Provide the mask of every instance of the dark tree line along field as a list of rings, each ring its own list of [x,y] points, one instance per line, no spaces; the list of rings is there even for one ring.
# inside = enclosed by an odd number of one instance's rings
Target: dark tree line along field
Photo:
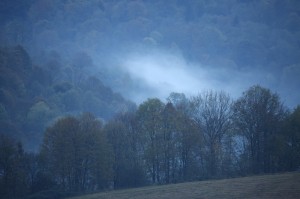
[[[208,179],[225,178],[257,174],[299,170],[300,136],[300,106],[290,112],[284,107],[278,95],[267,89],[260,86],[253,86],[247,90],[236,100],[232,100],[229,95],[223,92],[207,91],[187,99],[184,94],[171,93],[165,104],[157,98],[149,99],[144,102],[135,110],[118,113],[110,120],[104,123],[89,112],[78,116],[68,116],[60,118],[47,128],[40,151],[36,153],[30,153],[23,150],[21,143],[17,143],[5,135],[1,135],[0,163],[1,169],[0,181],[1,185],[1,196],[5,198],[17,198],[32,195],[28,198],[51,197],[62,197],[68,195],[102,190],[135,187],[153,184],[165,184]]]
[[[57,198],[89,192],[157,184],[157,185],[210,179],[214,179],[298,170],[300,165],[300,109],[299,105],[300,65],[300,1],[294,0],[255,1],[241,0],[184,0],[137,0],[0,0],[0,198]],[[197,95],[175,89],[165,101],[157,95],[172,84],[169,79],[176,80],[177,87],[195,84],[193,93],[200,92],[203,85],[213,85],[214,90],[204,91]],[[138,73],[165,67],[161,62],[167,62],[164,74],[146,74],[154,79],[161,75],[160,84],[150,83]],[[141,59],[134,70],[126,65],[129,58],[139,59],[144,53],[152,59]],[[128,99],[138,102],[139,96],[155,96],[136,105]],[[185,73],[188,78],[182,80],[176,72]],[[232,89],[233,93],[227,94],[224,90],[228,88]],[[146,64],[145,60],[150,62],[156,60],[155,64]],[[236,94],[241,87],[245,93]]]

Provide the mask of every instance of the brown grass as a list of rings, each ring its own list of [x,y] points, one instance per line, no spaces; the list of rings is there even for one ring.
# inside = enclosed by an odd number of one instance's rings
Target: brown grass
[[[295,173],[290,173],[270,175],[256,176],[240,178],[205,181],[158,186],[154,186],[132,189],[120,190],[75,197],[71,199],[112,199],[116,198],[121,199],[170,199],[168,198],[175,199],[184,198],[211,199],[209,198],[218,199],[235,199],[239,198],[244,199],[256,198],[271,199],[277,199],[281,198],[288,199],[300,199],[300,172],[293,172]]]

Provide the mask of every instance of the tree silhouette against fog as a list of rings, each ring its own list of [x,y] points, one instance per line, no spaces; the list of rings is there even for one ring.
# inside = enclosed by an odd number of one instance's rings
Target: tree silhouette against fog
[[[272,93],[269,89],[264,88],[260,86],[253,86],[243,93],[243,94],[235,103],[233,108],[234,114],[234,120],[238,131],[245,139],[245,153],[249,162],[249,166],[252,173],[267,173],[275,171],[275,167],[277,162],[274,152],[276,135],[280,132],[281,125],[286,115],[286,111],[279,97],[276,93]]]
[[[192,99],[192,104],[194,111],[193,118],[196,122],[198,126],[199,130],[203,137],[205,143],[206,157],[208,171],[210,176],[216,176],[220,171],[222,152],[223,148],[222,143],[223,139],[226,134],[230,130],[231,124],[231,100],[228,94],[222,92],[218,92],[208,91],[202,93],[198,95]]]

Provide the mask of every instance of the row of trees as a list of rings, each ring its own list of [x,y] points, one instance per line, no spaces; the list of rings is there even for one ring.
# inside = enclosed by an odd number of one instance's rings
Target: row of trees
[[[165,104],[158,99],[149,99],[141,104],[136,111],[120,113],[104,124],[93,115],[87,113],[77,117],[69,116],[60,119],[46,130],[43,143],[39,154],[30,154],[24,153],[21,146],[7,141],[6,137],[1,137],[0,178],[1,188],[0,195],[9,198],[41,191],[50,188],[66,192],[82,192],[113,188],[135,187],[150,184],[164,184],[206,179],[232,177],[253,174],[268,173],[297,170],[300,165],[300,106],[291,112],[284,107],[278,95],[265,88],[254,86],[245,91],[240,98],[234,101],[224,92],[207,91],[188,99],[184,94],[172,93]],[[40,197],[41,193],[32,196]]]
[[[109,187],[112,180],[112,154],[103,130],[102,122],[98,120],[91,114],[86,113],[77,118],[70,116],[59,119],[55,124],[46,130],[40,152],[36,154],[24,152],[21,144],[14,141],[6,136],[1,135],[0,140],[0,198],[23,198],[24,196],[39,192],[39,193],[28,198],[57,198],[65,196],[61,191],[66,192],[81,192],[89,190],[97,190]]]

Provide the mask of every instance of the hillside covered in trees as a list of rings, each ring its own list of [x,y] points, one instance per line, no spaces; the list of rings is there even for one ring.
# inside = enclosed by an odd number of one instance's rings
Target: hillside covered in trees
[[[300,65],[300,49],[299,45],[300,9],[299,1],[295,0],[257,0],[253,1],[243,0],[184,0],[91,0],[87,1],[75,0],[2,0],[0,6],[0,45],[5,46],[22,45],[29,53],[33,57],[34,63],[45,64],[45,60],[53,59],[57,62],[60,57],[63,65],[75,63],[79,54],[85,54],[90,58],[85,65],[89,65],[91,60],[96,67],[90,70],[107,86],[131,100],[140,103],[150,97],[166,98],[170,92],[188,92],[195,94],[203,89],[211,89],[224,90],[237,96],[249,87],[258,83],[279,93],[290,108],[295,107],[299,102],[299,92],[295,92],[299,87]]]
[[[40,144],[46,127],[58,118],[67,115],[78,114],[82,112],[93,112],[96,116],[105,120],[110,119],[114,114],[136,107],[133,103],[125,100],[120,94],[115,93],[108,87],[103,85],[102,81],[91,73],[84,69],[84,66],[89,67],[93,67],[92,65],[88,65],[81,66],[80,59],[88,59],[85,54],[78,55],[77,61],[70,65],[65,66],[56,59],[50,59],[43,65],[39,65],[33,64],[31,58],[22,46],[7,48],[0,48],[0,81],[1,85],[0,92],[0,133],[8,135],[18,140],[23,142],[27,150],[38,150]]]
[[[150,0],[64,0],[1,0],[0,5],[0,198],[59,198],[75,194],[156,184],[164,184],[298,170],[300,166],[300,89],[300,3],[295,0],[254,1],[240,0],[217,1],[195,0]]]

